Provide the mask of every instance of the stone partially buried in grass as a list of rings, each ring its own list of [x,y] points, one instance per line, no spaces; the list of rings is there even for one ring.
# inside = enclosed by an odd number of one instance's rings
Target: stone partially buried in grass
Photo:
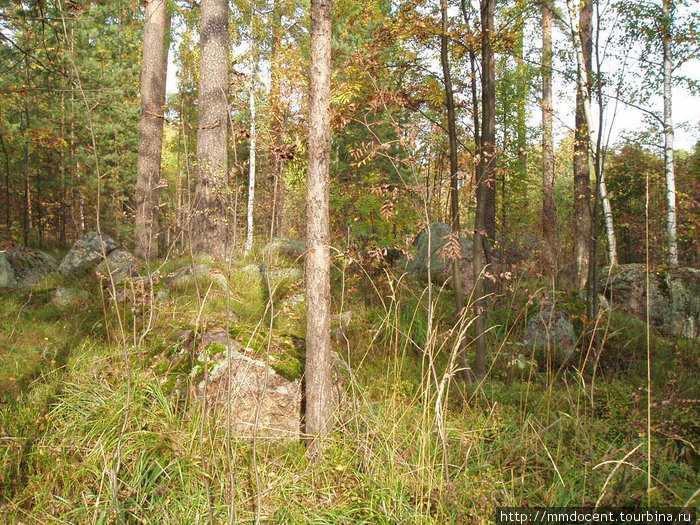
[[[61,308],[78,305],[86,301],[89,297],[89,293],[86,291],[73,288],[58,288],[54,290],[52,297],[51,303]]]
[[[226,422],[237,435],[251,438],[254,434],[287,439],[298,439],[300,435],[301,405],[301,380],[290,381],[260,360],[254,359],[244,354],[246,348],[230,337],[225,330],[211,330],[203,334],[199,343],[198,365],[193,368],[191,376],[194,380],[203,372],[204,360],[208,359],[208,376],[206,382],[203,377],[193,385],[192,390],[197,399],[202,399],[206,396],[208,404],[217,408],[217,417]]]

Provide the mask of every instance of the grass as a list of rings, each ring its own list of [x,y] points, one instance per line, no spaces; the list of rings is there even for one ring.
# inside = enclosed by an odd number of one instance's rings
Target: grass
[[[77,283],[91,290],[91,299],[81,309],[61,310],[50,303],[51,289],[70,284],[54,278],[30,290],[16,290],[3,297],[0,330],[3,346],[0,362],[0,518],[7,523],[282,523],[299,524],[488,523],[497,506],[638,505],[646,501],[646,355],[644,325],[614,312],[606,319],[606,342],[593,390],[590,369],[573,365],[556,373],[543,371],[515,377],[504,369],[507,353],[524,350],[517,346],[537,283],[521,283],[497,298],[490,320],[493,368],[484,384],[467,386],[454,377],[457,334],[449,290],[434,290],[433,320],[427,321],[427,296],[421,287],[397,278],[376,279],[371,286],[362,275],[334,275],[334,282],[344,285],[343,310],[353,310],[352,326],[334,346],[350,365],[346,398],[321,461],[309,464],[302,443],[260,439],[256,443],[235,437],[216,423],[216,414],[186,396],[174,396],[169,374],[189,372],[164,366],[165,357],[177,350],[172,334],[182,329],[224,328],[260,358],[271,348],[279,371],[296,378],[302,370],[303,309],[283,307],[285,299],[299,292],[299,283],[288,282],[270,293],[261,281],[249,278],[242,263],[227,271],[230,291],[215,286],[209,278],[169,288],[166,299],[119,304],[120,324],[115,309],[89,278]],[[698,487],[698,352],[691,342],[653,337],[652,504],[674,506],[693,503]],[[162,289],[170,273],[189,261],[175,259],[158,268]]]

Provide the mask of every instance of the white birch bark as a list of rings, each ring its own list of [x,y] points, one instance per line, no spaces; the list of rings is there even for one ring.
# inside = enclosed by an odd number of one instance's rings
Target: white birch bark
[[[670,31],[672,23],[672,14],[670,0],[662,0],[662,7],[665,20],[665,29],[663,37],[663,90],[664,112],[663,122],[664,132],[664,168],[666,184],[667,218],[668,248],[669,265],[678,266],[677,239],[676,198],[674,163],[674,133],[672,119],[672,64]]]
[[[251,10],[250,30],[251,48],[251,65],[249,91],[250,123],[249,158],[249,184],[247,214],[247,235],[244,253],[248,254],[252,247],[253,243],[254,217],[254,209],[256,177],[256,130],[255,83],[256,65],[254,37],[253,32],[254,31],[253,22],[254,10]]]

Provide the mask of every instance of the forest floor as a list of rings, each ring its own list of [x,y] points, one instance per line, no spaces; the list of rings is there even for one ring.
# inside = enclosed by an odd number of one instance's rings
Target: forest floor
[[[603,348],[595,371],[584,362],[585,343],[570,365],[552,370],[520,343],[534,295],[545,286],[537,281],[514,281],[495,295],[489,319],[490,370],[485,382],[467,386],[453,373],[457,344],[452,293],[436,286],[428,295],[424,286],[388,272],[365,273],[341,266],[334,270],[334,311],[352,311],[352,322],[332,344],[350,367],[346,399],[322,459],[310,463],[302,443],[267,439],[240,439],[216,424],[216,414],[188,397],[175,395],[167,376],[159,375],[156,358],[167,350],[177,330],[219,327],[261,354],[269,341],[286,351],[276,361],[293,375],[301,373],[302,356],[289,341],[304,339],[304,306],[284,302],[304,291],[300,281],[282,279],[272,290],[243,271],[257,256],[218,271],[229,282],[229,292],[206,281],[169,287],[157,302],[149,292],[115,305],[94,275],[79,279],[52,276],[32,288],[4,291],[0,306],[0,523],[300,523],[435,523],[489,523],[497,506],[697,506],[700,483],[699,352],[693,341],[666,339],[652,333],[648,348],[645,325],[616,312],[606,313],[600,323]],[[74,307],[61,307],[51,300],[57,287],[85,289],[90,295]],[[164,289],[168,274],[190,261],[176,260],[153,265],[157,291]],[[647,366],[651,376],[651,407],[647,405]],[[429,295],[434,301],[432,323],[426,316]],[[540,360],[539,372],[530,362]]]

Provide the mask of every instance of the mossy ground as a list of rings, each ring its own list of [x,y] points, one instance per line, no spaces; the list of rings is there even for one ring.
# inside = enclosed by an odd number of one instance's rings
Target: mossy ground
[[[111,304],[94,279],[66,282],[54,277],[29,290],[13,290],[3,296],[0,318],[0,396],[0,519],[7,523],[253,523],[257,519],[270,523],[488,523],[497,506],[630,505],[651,504],[676,506],[697,503],[699,418],[698,412],[700,357],[692,342],[651,336],[652,450],[647,450],[646,326],[614,311],[600,324],[604,345],[595,374],[583,350],[573,366],[513,378],[502,366],[509,352],[527,352],[517,344],[540,283],[517,283],[500,292],[491,315],[490,355],[493,366],[484,384],[465,386],[452,369],[457,333],[449,290],[432,290],[434,320],[428,324],[426,290],[402,280],[334,273],[334,310],[353,310],[352,326],[333,345],[350,365],[347,399],[321,461],[309,462],[302,443],[240,440],[215,424],[215,417],[185,395],[173,396],[174,379],[191,373],[192,359],[170,359],[185,348],[174,336],[180,330],[222,329],[292,379],[302,373],[303,308],[284,309],[284,298],[300,291],[299,283],[287,283],[272,293],[239,265],[219,269],[231,283],[228,293],[207,277],[176,287],[167,285],[168,274],[190,261],[175,260],[154,267],[155,291],[169,290],[163,299]],[[51,290],[57,286],[87,287],[92,298],[79,308],[61,309],[50,304]],[[647,492],[647,468],[652,471],[652,490]]]

